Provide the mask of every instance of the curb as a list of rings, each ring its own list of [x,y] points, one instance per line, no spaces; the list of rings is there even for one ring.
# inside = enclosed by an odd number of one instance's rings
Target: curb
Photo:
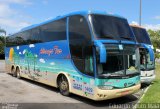
[[[133,108],[134,109],[136,109],[138,105],[145,95],[148,90],[152,85],[150,84],[146,89],[145,88],[141,97],[140,97],[138,101]]]

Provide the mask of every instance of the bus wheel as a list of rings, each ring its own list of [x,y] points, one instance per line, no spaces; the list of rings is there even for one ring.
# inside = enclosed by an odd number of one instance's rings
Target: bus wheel
[[[15,78],[16,74],[15,69],[12,65],[11,72],[12,76],[14,76]]]
[[[62,75],[59,80],[59,85],[60,93],[65,96],[68,96],[69,94],[69,84],[67,78],[63,75]]]
[[[20,71],[18,67],[16,70],[16,75],[19,80],[21,78],[20,73]]]

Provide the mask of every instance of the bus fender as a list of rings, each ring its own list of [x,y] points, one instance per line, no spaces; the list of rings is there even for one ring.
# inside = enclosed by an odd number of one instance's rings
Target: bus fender
[[[21,73],[21,71],[20,67],[21,66],[17,65],[15,70],[17,70],[17,67],[20,71]]]

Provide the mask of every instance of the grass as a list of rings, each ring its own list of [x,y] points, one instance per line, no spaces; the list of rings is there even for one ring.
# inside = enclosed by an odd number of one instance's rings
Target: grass
[[[148,90],[145,95],[140,102],[141,103],[160,103],[160,64],[156,64],[156,78]]]

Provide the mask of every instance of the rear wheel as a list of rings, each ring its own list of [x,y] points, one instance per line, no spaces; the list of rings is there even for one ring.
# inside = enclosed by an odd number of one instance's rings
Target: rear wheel
[[[67,78],[63,75],[62,75],[59,80],[59,85],[60,93],[65,96],[68,96],[69,94],[69,84]]]
[[[11,71],[12,76],[16,77],[16,74],[14,66],[13,68],[12,66]]]

